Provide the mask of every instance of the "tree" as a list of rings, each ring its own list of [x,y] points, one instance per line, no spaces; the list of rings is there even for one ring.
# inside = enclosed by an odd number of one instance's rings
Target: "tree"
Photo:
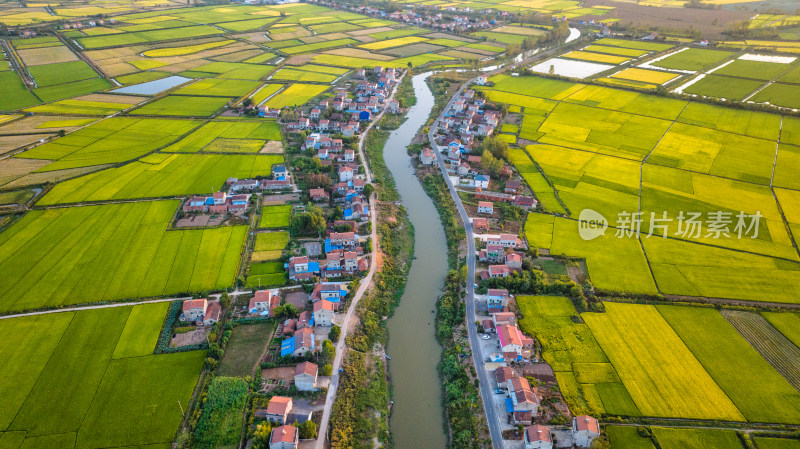
[[[550,75],[554,75],[555,73],[555,68],[553,64],[551,64],[549,68],[549,73]]]
[[[333,342],[334,342],[338,341],[341,333],[341,329],[340,326],[334,324],[329,332],[328,339]]]
[[[335,348],[330,340],[324,340],[322,346],[322,350],[320,354],[320,362],[323,364],[328,364],[332,362],[335,356]]]
[[[300,435],[299,436],[300,439],[311,439],[315,438],[316,434],[316,424],[312,420],[308,420],[298,425]]]
[[[503,170],[504,164],[502,160],[494,157],[492,153],[488,150],[484,150],[481,159],[481,165],[485,171],[489,173],[491,177],[497,178]]]
[[[297,317],[298,311],[294,305],[290,303],[286,303],[275,308],[275,316],[280,319]]]
[[[332,365],[330,364],[324,364],[320,369],[319,374],[323,376],[330,376],[332,373]]]
[[[265,423],[258,424],[251,440],[251,449],[267,449],[268,447],[272,428],[270,422],[263,422]]]
[[[507,160],[509,151],[509,143],[503,140],[498,137],[487,137],[482,144],[482,149],[490,151],[495,158]]]
[[[220,296],[220,305],[223,309],[227,309],[230,307],[231,303],[231,299],[228,293],[227,292],[223,292]]]
[[[372,184],[370,183],[369,183],[364,186],[364,193],[367,198],[370,198],[373,192],[374,192],[374,188]]]

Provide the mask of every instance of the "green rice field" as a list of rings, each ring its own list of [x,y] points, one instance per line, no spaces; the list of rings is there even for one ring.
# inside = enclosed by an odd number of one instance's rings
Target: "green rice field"
[[[285,228],[289,226],[291,217],[292,205],[277,205],[275,206],[264,206],[262,209],[262,215],[259,223],[259,227],[264,228]]]
[[[49,447],[68,447],[92,449],[132,445],[154,445],[171,443],[182,416],[177,400],[187,404],[200,372],[205,356],[202,351],[154,355],[155,339],[160,331],[166,308],[159,304],[151,306],[122,307],[0,320],[0,328],[11,340],[0,351],[6,368],[1,376],[5,390],[0,426],[8,431],[5,435],[19,435],[18,442],[24,447],[37,447],[46,441]],[[134,349],[133,340],[149,341],[153,344],[148,351]],[[126,432],[119,433],[117,423],[126,420]],[[141,413],[142,408],[147,408],[149,413]]]
[[[228,178],[253,178],[257,176],[270,176],[271,166],[283,162],[283,157],[279,155],[246,155],[172,154],[156,153],[140,160],[120,167],[103,170],[59,183],[38,203],[44,205],[122,199],[168,197],[180,195],[211,194],[219,190]]]
[[[177,116],[190,117],[209,117],[217,112],[230,101],[228,98],[203,96],[204,97],[192,96],[170,95],[154,101],[138,108],[130,112],[131,115]]]
[[[153,201],[99,206],[90,206],[32,211],[0,235],[0,249],[3,285],[11,286],[0,298],[0,310],[9,311],[120,299],[157,296],[226,287],[233,284],[247,227],[228,227],[204,230],[168,231],[167,226],[179,205],[179,201]],[[118,257],[122,253],[132,257]]]
[[[199,121],[187,120],[149,119],[115,117],[95,123],[87,127],[18,155],[19,158],[51,160],[55,161],[39,171],[49,171],[119,162],[135,159],[160,147],[170,144],[199,125]]]

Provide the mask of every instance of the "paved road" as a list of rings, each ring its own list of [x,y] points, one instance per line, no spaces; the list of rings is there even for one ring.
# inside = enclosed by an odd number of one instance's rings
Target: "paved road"
[[[370,211],[372,254],[372,259],[368,273],[361,281],[358,289],[351,302],[341,326],[342,332],[336,347],[336,354],[332,366],[332,373],[315,446],[318,449],[324,449],[327,438],[328,428],[333,405],[335,401],[340,380],[339,371],[342,362],[347,334],[349,329],[349,323],[356,310],[358,303],[370,285],[377,267],[376,259],[378,248],[376,207],[377,197],[374,192],[370,198]],[[372,183],[372,175],[364,154],[364,145],[368,131],[384,116],[385,108],[379,115],[375,117],[361,134],[359,140],[359,153],[360,159],[365,169],[367,183]],[[398,82],[389,98],[384,101],[387,105],[393,99],[400,82]],[[405,72],[401,79],[405,77]]]
[[[500,449],[504,447],[500,425],[500,418],[494,405],[493,388],[485,368],[486,357],[483,352],[475,324],[476,318],[474,288],[476,257],[475,239],[470,220],[456,189],[448,175],[443,156],[435,140],[436,134],[439,124],[453,103],[469,85],[475,82],[476,78],[466,81],[453,96],[431,127],[428,136],[449,191],[455,203],[465,229],[467,242],[467,265],[468,269],[466,295],[466,322],[473,360],[479,378],[482,400],[492,442],[493,448]],[[507,66],[501,66],[495,70],[485,73],[488,77],[512,68],[529,63],[533,59],[546,57],[557,51],[559,46],[550,50],[536,54]]]

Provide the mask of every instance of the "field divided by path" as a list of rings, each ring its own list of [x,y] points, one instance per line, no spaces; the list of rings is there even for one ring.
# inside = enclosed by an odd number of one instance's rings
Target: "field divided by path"
[[[265,177],[270,175],[272,165],[284,162],[282,155],[228,155],[206,154],[173,154],[157,153],[120,167],[104,170],[59,183],[39,201],[37,205],[44,205],[138,198],[152,198],[181,195],[210,194],[219,190],[228,178],[233,177],[241,179],[259,176]]]
[[[530,214],[527,239],[554,254],[585,258],[592,284],[604,290],[797,303],[798,299],[792,292],[799,288],[800,257],[789,229],[800,228],[794,191],[772,187],[773,167],[776,186],[797,188],[790,174],[800,168],[800,159],[794,154],[796,119],[768,113],[733,109],[599,86],[533,77],[492,76],[493,87],[479,87],[490,100],[510,104],[523,114],[519,138],[533,143],[523,148],[532,161],[528,161],[520,149],[512,149],[510,159],[546,209],[576,218],[584,208],[600,212],[612,227],[604,235],[587,242],[579,238],[577,222],[560,217],[546,218]],[[621,214],[641,213],[640,237],[618,233]],[[679,217],[689,212],[700,214],[699,230],[688,234]],[[707,225],[718,212],[728,219],[727,234],[718,235]],[[742,238],[738,238],[739,213],[746,214]],[[754,214],[760,214],[757,229],[749,224]],[[667,224],[655,220],[667,213]]]
[[[129,298],[146,297],[223,288],[233,285],[246,232],[243,226],[168,232],[167,227],[178,206],[178,201],[145,202],[32,211],[0,235],[0,282],[9,287],[0,298],[0,310],[7,312]]]
[[[0,350],[0,355],[5,362],[0,376],[4,399],[0,405],[0,429],[13,440],[25,441],[23,447],[37,447],[46,442],[52,447],[95,449],[132,445],[166,444],[172,441],[176,427],[182,418],[177,402],[187,403],[199,375],[205,356],[203,351],[153,355],[156,339],[161,329],[167,304],[157,304],[59,313],[0,321],[0,330],[11,339]],[[131,350],[139,341],[152,343],[148,350]],[[125,431],[119,431],[118,422],[126,422]]]
[[[611,303],[606,303],[606,312],[602,314],[583,314],[584,319],[611,362],[616,368],[622,382],[644,416],[671,417],[744,421],[745,418],[654,307]]]
[[[779,372],[797,389],[800,390],[800,349],[760,315],[756,313],[740,311],[730,311],[726,310],[721,313],[757,351]]]
[[[521,329],[541,342],[543,359],[553,368],[562,394],[573,413],[737,421],[800,424],[800,393],[783,373],[791,362],[778,369],[770,364],[772,360],[762,350],[763,343],[741,335],[717,309],[688,306],[655,306],[607,302],[603,313],[587,312],[579,314],[584,322],[575,322],[578,314],[569,298],[542,296],[517,296],[517,303],[523,316],[519,323]],[[779,347],[781,351],[799,350],[771,326],[770,342],[786,340],[782,346],[772,343],[769,347]],[[772,320],[789,322],[797,316],[790,313],[775,313]],[[747,314],[748,319],[758,318],[767,323],[756,313],[734,312]]]

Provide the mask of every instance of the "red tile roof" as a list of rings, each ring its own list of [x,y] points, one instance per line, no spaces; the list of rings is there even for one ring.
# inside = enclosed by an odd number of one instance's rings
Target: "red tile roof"
[[[574,417],[575,426],[578,431],[583,431],[587,430],[594,433],[599,434],[599,427],[598,423],[596,419],[590,416],[586,415]]]
[[[184,311],[188,311],[195,308],[204,308],[207,304],[207,299],[203,298],[203,299],[188,300],[184,301],[182,307]]]
[[[270,399],[268,404],[267,413],[271,415],[284,415],[288,413],[291,409],[292,403],[292,398],[288,397],[279,396],[275,396]]]
[[[297,365],[295,371],[295,376],[302,374],[308,374],[312,376],[317,376],[318,370],[318,366],[311,362],[304,362]]]
[[[270,444],[275,444],[281,442],[294,443],[297,438],[297,429],[290,425],[284,425],[273,429],[270,441]]]
[[[545,442],[552,442],[550,431],[548,427],[537,424],[527,427],[526,432],[527,440],[530,442],[544,441]]]

